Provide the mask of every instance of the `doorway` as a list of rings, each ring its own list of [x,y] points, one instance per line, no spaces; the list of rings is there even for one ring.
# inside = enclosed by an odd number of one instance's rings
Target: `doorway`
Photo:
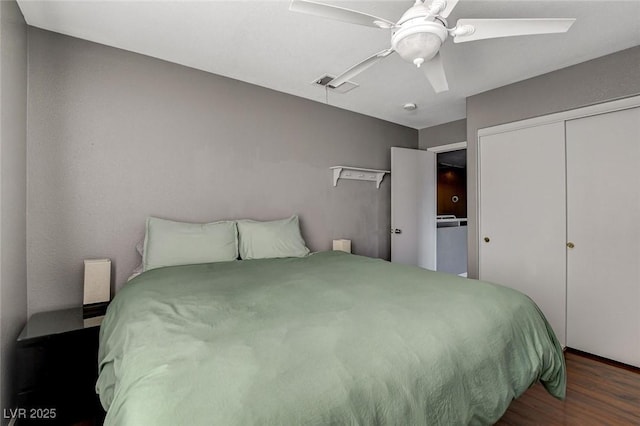
[[[437,242],[436,253],[437,262],[436,269],[439,271],[467,277],[467,179],[466,148],[440,152],[436,153],[437,173],[437,186],[436,191],[437,195],[436,238]]]
[[[391,261],[464,276],[467,272],[466,147],[466,141],[452,144],[434,147],[423,150],[395,147],[391,147]],[[442,176],[440,188],[438,188],[438,175]],[[438,203],[438,198],[443,199],[442,203]]]

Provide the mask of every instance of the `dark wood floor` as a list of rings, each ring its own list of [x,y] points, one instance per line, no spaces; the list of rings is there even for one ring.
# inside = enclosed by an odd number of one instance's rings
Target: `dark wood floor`
[[[530,389],[521,397],[513,402],[503,417],[497,424],[501,426],[558,425],[574,425],[578,426],[597,425],[640,425],[640,369],[626,368],[568,350],[565,354],[568,375],[566,400],[560,401],[554,398],[539,384]]]

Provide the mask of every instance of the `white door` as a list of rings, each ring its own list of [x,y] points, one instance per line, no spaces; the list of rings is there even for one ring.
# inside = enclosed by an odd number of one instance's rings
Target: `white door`
[[[436,154],[428,151],[393,147],[391,151],[391,260],[395,262],[423,267],[432,270],[436,270]]]
[[[566,222],[564,122],[481,136],[479,143],[479,279],[511,287],[525,293],[536,302],[551,325],[561,344],[565,345],[566,319]]]
[[[640,107],[570,121],[566,123],[567,139],[567,179],[568,239],[575,247],[568,249],[568,291],[567,346],[640,367]]]

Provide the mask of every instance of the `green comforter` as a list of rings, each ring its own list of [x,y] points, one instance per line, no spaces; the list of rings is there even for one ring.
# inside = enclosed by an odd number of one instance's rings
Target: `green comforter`
[[[549,325],[533,302],[519,292],[496,285],[339,252],[321,252],[305,258],[239,261],[163,268],[146,272],[125,285],[111,303],[101,329],[97,390],[107,411],[106,425],[194,425],[322,425],[326,424],[393,425],[445,425],[490,424],[499,419],[511,402],[539,379],[556,398],[565,397],[565,369],[562,351]]]

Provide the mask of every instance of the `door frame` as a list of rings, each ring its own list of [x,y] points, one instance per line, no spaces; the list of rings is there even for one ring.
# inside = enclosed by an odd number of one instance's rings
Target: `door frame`
[[[427,148],[427,152],[428,151],[436,153],[435,162],[436,177],[437,175],[437,154],[465,149],[467,149],[467,141],[460,141],[462,142],[448,143],[450,144],[440,145],[436,146]],[[436,191],[435,189],[436,197],[437,202],[437,177],[436,179]],[[468,194],[468,181],[467,184],[467,188],[465,196],[466,198]],[[436,205],[436,217],[437,215],[437,203]],[[467,241],[467,246],[469,246],[469,241]],[[467,218],[468,220],[468,210],[467,212]],[[467,247],[467,252],[469,251],[468,248],[470,247]]]
[[[430,151],[436,153],[440,153],[454,151],[464,149],[468,148],[467,147],[467,141],[463,141],[459,142],[453,143],[431,147],[427,148],[427,151]]]
[[[481,136],[491,135],[535,126],[567,121],[575,119],[633,108],[640,106],[640,96],[636,95],[631,97],[610,101],[606,101],[602,103],[560,112],[554,113],[494,126],[478,129],[476,137],[476,144]]]
[[[431,152],[435,154],[434,159],[434,170],[436,173],[436,178],[434,182],[435,187],[434,192],[436,195],[434,202],[436,203],[435,208],[435,213],[437,217],[437,154],[446,152],[455,151],[463,149],[467,149],[467,141],[461,141],[427,148],[422,150]],[[434,255],[434,259],[435,263],[434,267],[437,271],[437,251]],[[469,240],[467,240],[467,254],[469,251]],[[391,224],[392,228],[394,224],[392,220]],[[437,243],[437,235],[436,237],[436,245]],[[408,149],[403,147],[397,147],[401,148]],[[421,150],[420,147],[416,150]],[[468,186],[467,188],[467,195],[468,193]]]
[[[460,142],[450,143],[427,148],[427,151],[430,151],[436,153],[435,161],[436,179],[435,183],[436,187],[435,189],[436,199],[436,217],[437,215],[437,160],[437,154],[465,149],[466,150],[468,145],[467,141],[462,141]],[[470,241],[469,240],[469,236],[467,236],[467,243],[466,247],[467,255],[467,275],[468,273],[468,257]],[[465,196],[466,198],[468,195],[468,176],[467,178],[467,186]],[[437,249],[436,251],[436,272],[437,270]],[[437,229],[436,231],[436,248],[437,246]],[[466,219],[468,220],[468,206],[467,209],[467,215]]]

